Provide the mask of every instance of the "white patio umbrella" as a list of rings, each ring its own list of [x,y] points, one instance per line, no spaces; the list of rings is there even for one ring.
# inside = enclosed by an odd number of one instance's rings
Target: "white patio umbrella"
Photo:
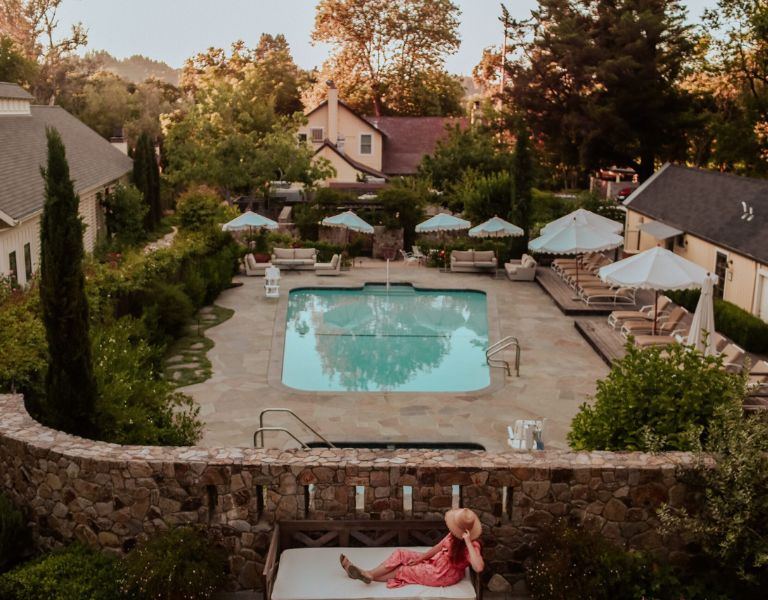
[[[323,226],[342,228],[347,230],[345,243],[345,247],[349,242],[349,230],[369,235],[374,233],[374,228],[353,212],[349,210],[330,217],[324,218],[321,222]]]
[[[712,277],[708,275],[702,284],[700,297],[695,310],[690,328],[690,333],[686,343],[707,355],[712,355],[716,354],[714,313],[713,298],[713,291],[714,281]]]
[[[246,229],[261,228],[273,230],[278,228],[278,223],[270,219],[252,211],[248,210],[234,219],[221,226],[223,231],[238,231]]]
[[[446,213],[440,213],[419,224],[415,227],[415,231],[419,233],[424,233],[454,231],[465,230],[471,228],[471,223],[465,220]]]
[[[606,230],[612,233],[619,233],[623,231],[624,227],[622,223],[612,220],[582,208],[580,208],[568,214],[545,225],[541,232],[542,235],[546,234],[569,224],[574,218],[581,222],[591,225],[593,228]]]
[[[570,221],[529,242],[528,248],[534,252],[553,254],[581,254],[587,252],[595,252],[617,248],[623,244],[623,237],[604,229],[596,228],[591,225],[582,217],[576,216],[571,217]],[[577,260],[576,282],[577,286],[579,280],[578,261]]]
[[[498,237],[518,237],[524,235],[523,229],[497,216],[495,216],[490,219],[470,229],[468,233],[471,237],[493,238]]]
[[[705,281],[709,276],[707,270],[692,262],[664,248],[658,246],[628,258],[600,268],[598,274],[603,281],[616,285],[637,289],[644,289],[655,290],[656,300],[660,290],[677,290],[701,288]],[[657,301],[655,301],[653,329],[655,335]]]

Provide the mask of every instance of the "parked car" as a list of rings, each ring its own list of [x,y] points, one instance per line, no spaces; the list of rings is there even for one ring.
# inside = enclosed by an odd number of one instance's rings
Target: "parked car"
[[[630,187],[626,187],[621,189],[618,193],[616,197],[617,202],[622,202],[633,192],[635,188]]]

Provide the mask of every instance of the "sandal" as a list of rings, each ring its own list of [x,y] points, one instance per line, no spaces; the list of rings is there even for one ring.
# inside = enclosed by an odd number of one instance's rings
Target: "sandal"
[[[360,580],[367,584],[371,584],[371,578],[364,574],[363,571],[353,564],[349,563],[347,570],[346,568],[348,574],[351,578]]]

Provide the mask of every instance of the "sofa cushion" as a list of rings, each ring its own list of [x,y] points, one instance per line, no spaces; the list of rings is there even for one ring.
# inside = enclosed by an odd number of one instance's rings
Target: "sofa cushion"
[[[295,254],[293,258],[300,259],[314,259],[316,255],[316,248],[297,248],[293,250]]]
[[[470,250],[463,251],[459,250],[454,250],[451,254],[452,261],[465,261],[472,262],[474,259],[474,251]]]
[[[455,260],[451,262],[454,267],[472,267],[476,266],[474,261],[457,261]]]
[[[495,256],[494,251],[490,250],[491,251],[474,251],[474,260],[477,264],[477,262],[492,262],[495,260]]]
[[[404,599],[435,600],[439,599],[474,600],[475,591],[467,572],[462,582],[446,587],[432,587],[420,585],[408,585],[397,588],[387,588],[385,582],[373,582],[368,584],[349,578],[339,565],[339,554],[344,553],[354,563],[364,568],[371,568],[384,561],[395,548],[380,547],[347,548],[341,547],[323,547],[319,548],[296,548],[283,551],[280,556],[278,572],[272,593],[272,600],[365,600],[397,598]],[[424,552],[427,547],[412,547],[414,551]]]
[[[273,254],[276,259],[294,259],[294,249],[274,248],[273,250]]]
[[[524,257],[521,263],[522,266],[528,268],[532,268],[536,266],[536,261],[531,257],[527,255],[524,255]]]

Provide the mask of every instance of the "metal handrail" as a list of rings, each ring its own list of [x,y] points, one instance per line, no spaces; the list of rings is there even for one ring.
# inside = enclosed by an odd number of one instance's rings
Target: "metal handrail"
[[[263,431],[281,431],[286,433],[290,436],[297,442],[305,449],[311,449],[310,446],[298,438],[289,430],[283,427],[261,427],[254,432],[254,447],[259,448],[263,448]],[[262,445],[260,446],[257,445],[257,436],[261,433],[262,441]]]
[[[330,442],[316,430],[290,409],[284,408],[266,408],[261,411],[259,415],[259,429],[254,435],[254,447],[264,447],[264,439],[263,432],[264,430],[269,431],[270,429],[264,427],[264,415],[268,413],[274,413],[278,412],[290,414],[292,416],[308,429],[316,436],[331,448],[335,448],[335,445]],[[261,432],[260,440],[262,445],[257,446],[256,441],[256,433],[258,433]]]
[[[489,366],[494,367],[505,368],[507,374],[511,376],[511,372],[509,362],[503,359],[497,358],[493,358],[494,355],[512,346],[515,348],[515,366],[516,376],[519,376],[520,359],[521,351],[519,341],[514,336],[508,336],[488,347],[486,351],[486,361]],[[493,364],[495,362],[502,364]]]

